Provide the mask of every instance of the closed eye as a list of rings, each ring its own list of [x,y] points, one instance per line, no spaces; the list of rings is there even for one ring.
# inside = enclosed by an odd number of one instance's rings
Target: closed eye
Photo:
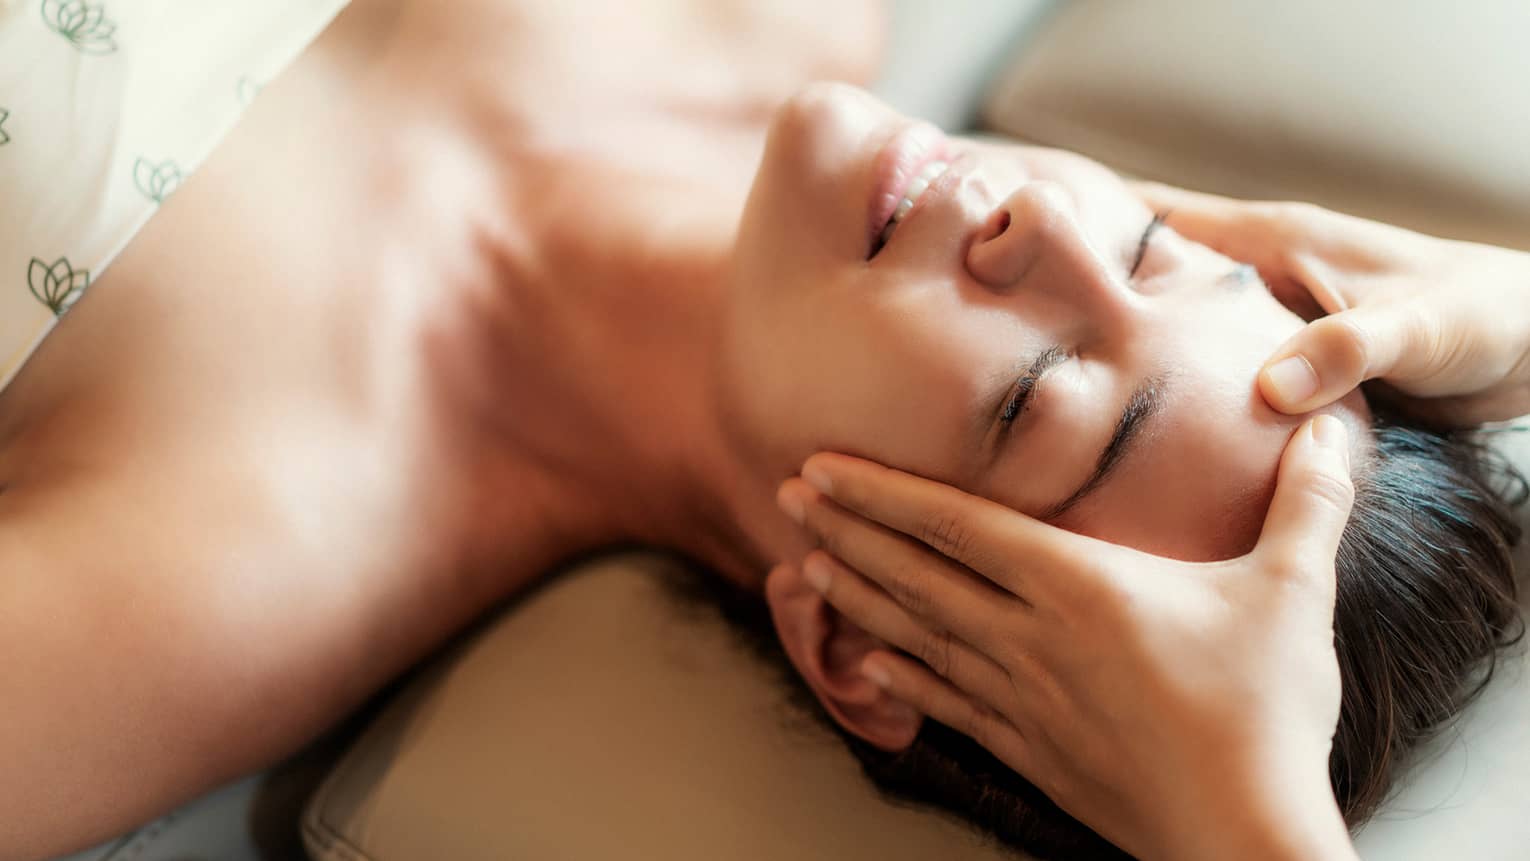
[[[1008,426],[1029,404],[1038,381],[1050,370],[1067,358],[1067,354],[1061,346],[1053,346],[1042,352],[1033,362],[1017,383],[1015,392],[1006,405],[1000,417],[1001,424]]]
[[[1135,256],[1128,273],[1128,278],[1134,278],[1144,259],[1154,233],[1163,225],[1170,212],[1168,209],[1155,214],[1138,240]]]

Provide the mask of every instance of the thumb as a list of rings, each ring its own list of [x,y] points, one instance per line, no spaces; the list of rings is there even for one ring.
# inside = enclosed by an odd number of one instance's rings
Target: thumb
[[[1343,397],[1366,380],[1384,376],[1396,379],[1413,379],[1437,373],[1442,360],[1437,327],[1424,315],[1410,312],[1405,305],[1395,303],[1355,307],[1314,320],[1290,338],[1266,363],[1258,378],[1261,393],[1273,408],[1289,414],[1309,412]]]
[[[1287,222],[1290,213],[1280,204],[1235,199],[1138,180],[1130,188],[1146,206],[1165,217],[1165,223],[1181,236],[1206,246],[1232,259],[1250,264],[1272,285],[1281,282],[1285,276],[1287,254],[1304,233]]]
[[[1129,182],[1129,187],[1150,209],[1167,210],[1185,210],[1210,219],[1231,220],[1242,214],[1241,206],[1246,206],[1247,202],[1203,192],[1199,192],[1151,181],[1138,180]]]
[[[1297,430],[1282,455],[1275,494],[1267,514],[1255,553],[1274,563],[1274,570],[1300,575],[1315,570],[1331,571],[1352,505],[1354,493],[1349,470],[1349,442],[1344,423],[1333,416],[1324,414],[1315,417]]]

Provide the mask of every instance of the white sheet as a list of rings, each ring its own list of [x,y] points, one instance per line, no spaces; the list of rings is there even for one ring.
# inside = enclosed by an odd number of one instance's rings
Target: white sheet
[[[195,170],[253,100],[261,85],[278,74],[328,23],[348,0],[221,0],[212,3],[153,0],[24,0],[0,8],[0,217],[0,389],[5,385],[39,342],[185,178]]]

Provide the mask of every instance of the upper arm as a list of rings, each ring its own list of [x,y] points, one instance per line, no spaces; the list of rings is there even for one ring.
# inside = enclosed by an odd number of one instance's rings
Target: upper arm
[[[248,582],[205,552],[216,540],[175,545],[198,522],[183,509],[178,528],[169,504],[151,498],[132,500],[130,489],[108,480],[70,487],[62,483],[0,494],[0,695],[0,811],[0,858],[50,858],[108,838],[167,810],[288,745],[295,736],[271,707],[298,712],[273,697],[280,647],[261,647],[248,602],[241,617],[233,583]]]

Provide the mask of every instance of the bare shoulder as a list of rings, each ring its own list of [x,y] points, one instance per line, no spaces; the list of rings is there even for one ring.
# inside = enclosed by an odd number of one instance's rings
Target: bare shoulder
[[[706,0],[692,0],[698,18],[713,18],[716,38],[734,48],[752,49],[762,61],[767,57],[785,58],[806,79],[835,79],[861,84],[868,83],[877,70],[886,38],[887,12],[884,0],[851,0],[847,2],[826,3],[810,0],[757,0],[735,3],[713,3]]]
[[[543,3],[532,0],[470,0],[450,7],[432,4],[432,16],[451,15],[472,23],[482,40],[504,48],[502,63],[508,68],[502,79],[513,89],[516,80],[537,80],[537,87],[524,93],[527,99],[547,99],[546,80],[557,80],[561,99],[572,93],[601,99],[615,97],[621,104],[660,104],[667,110],[696,108],[751,121],[808,82],[828,78],[866,85],[877,71],[885,41],[887,17],[881,0],[816,3],[811,0],[640,0],[590,0],[578,3]]]

